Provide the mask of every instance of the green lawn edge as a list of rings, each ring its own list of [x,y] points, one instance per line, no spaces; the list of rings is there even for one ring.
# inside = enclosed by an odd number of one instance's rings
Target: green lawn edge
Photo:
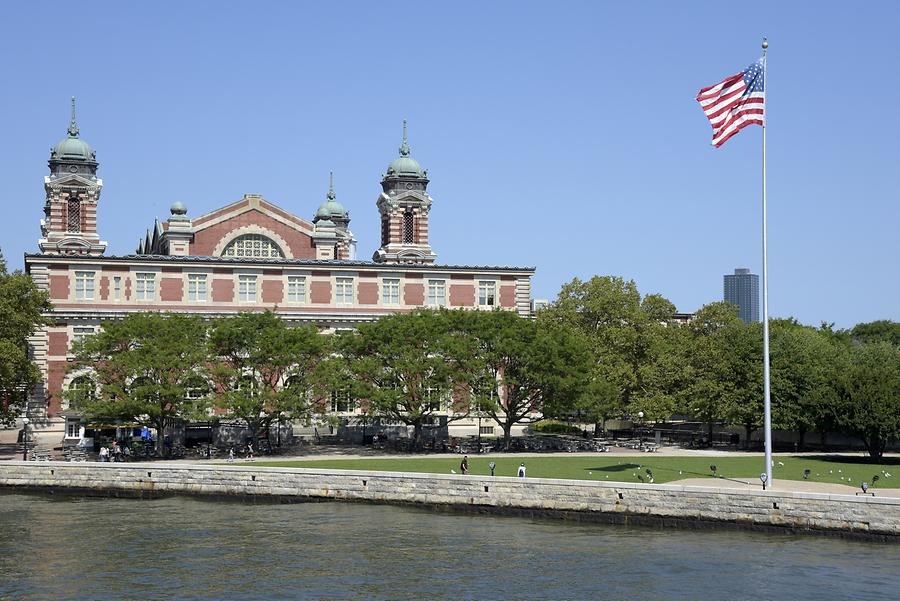
[[[489,462],[496,462],[495,476],[515,476],[520,463],[525,462],[528,477],[625,482],[650,481],[649,469],[655,483],[664,483],[687,478],[713,478],[712,465],[716,466],[715,477],[734,478],[757,478],[765,467],[761,456],[708,457],[657,456],[648,454],[628,457],[603,455],[591,456],[469,456],[469,475],[490,476]],[[900,489],[900,458],[885,458],[882,463],[868,463],[862,458],[819,455],[815,456],[776,456],[773,476],[777,479],[804,480],[804,470],[809,469],[809,481],[856,486],[865,481],[871,484],[875,475],[879,476],[876,487]],[[462,456],[448,458],[411,457],[310,460],[267,460],[253,462],[258,466],[383,471],[446,474],[459,473]]]

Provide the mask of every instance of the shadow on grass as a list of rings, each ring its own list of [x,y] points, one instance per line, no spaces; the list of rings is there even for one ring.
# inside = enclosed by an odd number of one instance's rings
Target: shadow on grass
[[[626,463],[624,464],[612,465],[608,466],[596,467],[592,467],[584,468],[583,472],[584,471],[614,472],[622,472],[628,470],[632,470],[641,467],[640,465],[631,463]]]
[[[795,456],[794,458],[798,460],[809,459],[827,462],[863,465],[885,465],[900,466],[900,457],[882,457],[879,461],[866,456],[825,455],[824,455]]]

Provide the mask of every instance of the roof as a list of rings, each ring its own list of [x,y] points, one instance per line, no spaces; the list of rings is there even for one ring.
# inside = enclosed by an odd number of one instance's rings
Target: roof
[[[209,256],[149,255],[65,255],[34,253],[25,253],[25,259],[57,260],[64,263],[87,262],[143,262],[254,265],[271,265],[317,267],[356,267],[365,269],[438,271],[502,271],[535,272],[535,267],[471,265],[447,265],[379,263],[374,261],[267,258],[268,259],[233,257]]]

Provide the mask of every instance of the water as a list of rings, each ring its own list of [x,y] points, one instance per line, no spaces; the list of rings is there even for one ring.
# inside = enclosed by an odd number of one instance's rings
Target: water
[[[154,500],[77,498],[0,494],[0,600],[183,600],[394,599],[398,600],[521,599],[577,600],[598,599],[813,599],[817,601],[896,598],[900,577],[900,545],[818,537],[719,531],[685,531],[440,513],[399,507],[333,503],[254,505],[182,497]]]

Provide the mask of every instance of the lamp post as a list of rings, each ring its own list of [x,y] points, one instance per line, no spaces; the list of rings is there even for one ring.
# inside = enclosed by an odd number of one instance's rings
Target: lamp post
[[[643,445],[643,430],[642,432],[643,425],[644,411],[639,411],[637,415],[639,419],[639,443],[642,448]]]
[[[28,444],[28,426],[30,422],[29,418],[27,416],[22,419],[23,425],[23,456],[22,460],[27,462]]]

